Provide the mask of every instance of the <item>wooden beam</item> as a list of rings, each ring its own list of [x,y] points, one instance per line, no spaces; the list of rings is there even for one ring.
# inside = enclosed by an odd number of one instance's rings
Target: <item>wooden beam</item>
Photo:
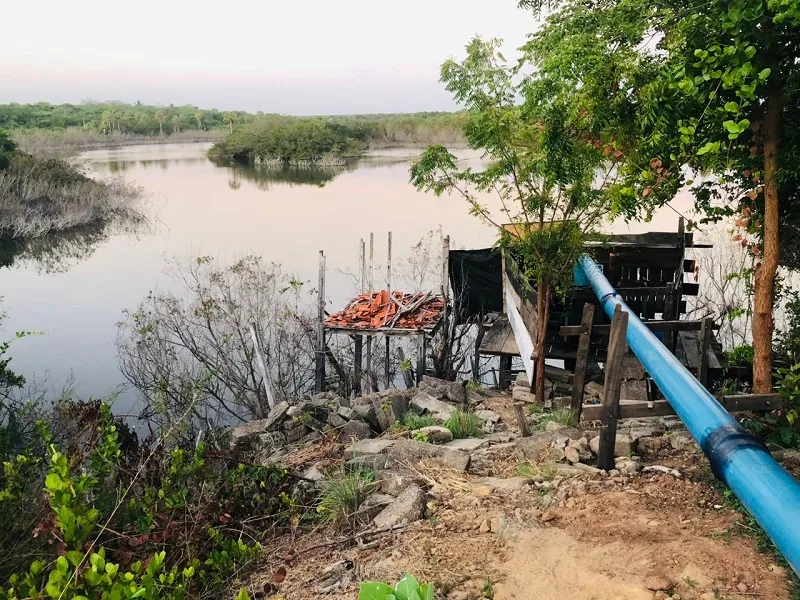
[[[689,331],[700,331],[702,328],[703,320],[659,320],[655,321],[645,321],[642,323],[652,331],[657,332]],[[582,331],[582,326],[570,325],[560,327],[559,332],[559,336],[568,337],[581,335]],[[611,325],[594,325],[591,330],[591,334],[596,336],[601,335],[608,335],[611,329]]]
[[[514,406],[517,422],[520,432],[521,437],[530,437],[532,434],[531,430],[523,409],[523,402],[515,402]]]
[[[384,372],[386,387],[387,390],[392,386],[391,375],[391,355],[390,336],[385,336],[385,368]],[[391,283],[392,255],[392,232],[388,231],[388,238],[387,265],[387,274],[386,278],[387,292],[389,296],[391,305]]]
[[[362,392],[363,362],[363,335],[354,336],[354,364],[353,389],[356,396],[360,396]]]
[[[781,408],[783,404],[781,396],[777,394],[745,394],[741,395],[725,396],[716,399],[729,413],[770,411]],[[629,402],[621,401],[619,409],[619,419],[625,419],[675,415],[675,411],[666,400],[659,400],[652,403],[652,408],[647,402]],[[582,409],[582,417],[584,421],[596,421],[601,419],[603,406],[599,405],[584,405]]]
[[[576,419],[580,419],[581,411],[583,404],[583,400],[585,380],[588,363],[594,313],[595,307],[590,303],[585,303],[583,309],[580,336],[578,345],[575,368],[572,385],[571,409],[576,416]]]
[[[708,373],[709,367],[709,356],[712,325],[712,319],[707,317],[702,320],[702,325],[699,338],[700,350],[700,362],[697,375],[698,380],[703,386],[707,386]]]
[[[605,367],[604,391],[601,404],[602,410],[598,458],[597,465],[599,469],[610,470],[614,468],[615,447],[619,409],[620,394],[622,379],[622,363],[626,346],[626,337],[628,321],[628,313],[618,305],[612,320],[612,327],[608,351],[608,357]]]
[[[416,382],[417,384],[421,383],[425,371],[426,359],[426,338],[424,334],[419,334],[417,341],[417,359]]]

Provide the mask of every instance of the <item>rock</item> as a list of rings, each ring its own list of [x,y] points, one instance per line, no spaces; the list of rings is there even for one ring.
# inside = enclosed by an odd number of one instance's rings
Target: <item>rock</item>
[[[360,519],[368,522],[372,520],[387,507],[395,501],[395,497],[382,493],[373,493],[368,496],[361,504],[358,509],[357,514]]]
[[[489,445],[489,440],[484,438],[466,438],[454,440],[445,444],[445,447],[468,452],[472,452],[481,448],[483,448]]]
[[[478,497],[483,497],[488,496],[492,494],[492,488],[487,485],[479,485],[472,488],[471,495]]]
[[[540,507],[543,509],[548,509],[553,503],[553,496],[549,494],[545,494],[540,497]]]
[[[411,485],[398,496],[390,505],[385,508],[374,518],[373,523],[376,528],[381,529],[414,522],[422,518],[424,511],[426,496],[423,490],[419,487],[415,485]]]
[[[591,452],[596,455],[599,453],[599,436],[595,436],[589,440],[589,447]]]
[[[422,488],[424,485],[422,478],[412,473],[404,471],[399,471],[385,470],[380,473],[378,481],[380,491],[391,496],[398,496],[410,486],[415,485]]]
[[[356,458],[381,454],[385,454],[395,445],[395,440],[375,439],[363,439],[354,442],[345,449],[345,458]]]
[[[510,442],[517,437],[509,431],[500,431],[488,435],[481,438],[491,443],[505,443]]]
[[[288,402],[282,401],[272,408],[264,421],[264,431],[272,431],[279,428],[290,406]]]
[[[479,532],[482,533],[489,533],[491,530],[491,524],[489,520],[484,518],[479,527]]]
[[[337,414],[344,419],[349,421],[356,417],[356,414],[354,410],[348,406],[340,406],[337,410]]]
[[[346,472],[350,473],[367,470],[377,472],[384,470],[386,466],[387,459],[387,455],[383,454],[376,454],[352,458],[345,463],[344,468]]]
[[[356,415],[370,426],[372,430],[380,433],[382,430],[379,422],[374,405],[371,402],[354,406],[352,408]]]
[[[538,404],[535,394],[531,392],[528,387],[522,388],[516,385],[512,392],[512,399],[521,402],[529,404]]]
[[[635,475],[642,469],[640,461],[635,460],[625,457],[618,457],[615,461],[615,469],[619,471],[623,475]]]
[[[664,591],[660,590],[653,595],[653,600],[670,600],[670,596]]]
[[[443,392],[443,396],[436,396],[441,399],[445,399],[457,404],[465,404],[467,399],[466,388],[466,382],[453,381],[449,381],[437,378],[427,375],[423,375],[422,382],[427,386],[435,390],[439,390]]]
[[[682,474],[678,470],[663,466],[659,465],[653,465],[644,467],[643,472],[657,472],[667,474],[676,478],[680,478]]]
[[[486,409],[482,410],[477,410],[474,414],[483,421],[488,422],[493,424],[500,421],[500,415],[493,411]]]
[[[655,456],[664,450],[670,447],[670,441],[668,437],[664,436],[650,437],[652,436],[647,436],[639,438],[637,452],[645,456]]]
[[[432,459],[446,467],[465,472],[469,466],[470,454],[442,446],[438,446],[417,441],[400,439],[395,441],[389,450],[387,457],[387,468],[393,469],[398,468],[403,469],[414,465],[424,459]]]
[[[410,408],[416,412],[430,415],[434,418],[444,422],[448,420],[456,410],[453,406],[435,398],[424,392],[420,392],[413,397],[410,403]]]
[[[492,490],[505,493],[523,490],[529,484],[529,480],[525,478],[519,477],[503,478],[487,477],[480,481],[481,484],[488,487]]]
[[[695,444],[694,440],[688,432],[677,432],[669,435],[670,445],[673,450],[682,451],[690,448]]]
[[[466,392],[467,404],[470,406],[474,406],[483,402],[484,396],[477,392],[469,389],[467,389]]]
[[[266,419],[251,421],[233,429],[231,433],[231,448],[238,451],[244,451],[253,449],[260,435],[266,431]]]
[[[667,590],[671,588],[673,584],[670,580],[664,577],[659,576],[655,575],[650,575],[645,578],[645,586],[647,589],[652,591]]]
[[[306,426],[301,423],[292,423],[293,426],[289,429],[285,431],[286,443],[293,443],[299,441],[307,434],[307,430]]]
[[[567,446],[564,450],[565,458],[571,463],[576,463],[580,462],[580,456],[579,452],[577,448],[572,446]]]
[[[527,373],[524,371],[520,371],[517,375],[514,381],[515,386],[531,388],[531,383],[529,382]]]
[[[399,393],[392,393],[375,399],[375,409],[378,422],[382,431],[387,431],[396,423],[401,421],[409,408],[408,398],[404,395]]]
[[[430,443],[439,444],[444,444],[453,441],[453,433],[447,428],[440,426],[428,426],[412,431],[411,434],[412,438],[416,438],[418,436],[424,436]]]
[[[303,472],[300,476],[305,479],[316,482],[320,482],[325,480],[325,476],[321,470],[315,465],[312,465]]]
[[[629,434],[621,433],[618,432],[615,441],[615,456],[628,456],[636,453],[638,439]]]
[[[331,412],[328,416],[327,423],[336,429],[341,429],[349,422],[335,412]]]
[[[340,439],[345,443],[349,443],[353,440],[363,440],[368,438],[372,435],[372,431],[369,425],[363,421],[354,419],[354,420],[349,421],[340,429]]]
[[[739,592],[743,594],[748,592],[748,586],[744,582],[740,582],[736,587]]]
[[[584,387],[584,392],[587,394],[597,398],[601,398],[603,394],[604,388],[603,386],[595,382],[588,382]]]
[[[550,522],[558,518],[558,514],[552,509],[547,509],[540,519],[544,523]]]
[[[585,464],[581,463],[575,463],[572,467],[581,471],[594,475],[598,475],[603,472],[602,470],[590,465]]]
[[[553,459],[552,455],[559,451],[550,446],[559,438],[580,439],[582,432],[569,427],[562,427],[555,431],[548,431],[535,433],[531,436],[523,438],[516,439],[516,456],[519,461],[529,461],[538,463],[543,460]]]
[[[553,432],[557,431],[566,427],[566,426],[560,423],[554,421],[550,421],[546,424],[545,429],[545,431],[552,432]]]

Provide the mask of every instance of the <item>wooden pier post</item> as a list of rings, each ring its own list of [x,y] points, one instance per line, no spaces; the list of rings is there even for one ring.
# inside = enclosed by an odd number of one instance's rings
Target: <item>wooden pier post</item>
[[[319,257],[318,307],[317,340],[317,347],[315,357],[315,389],[317,393],[325,391],[325,366],[326,354],[325,331],[325,281],[326,259],[323,251],[319,250]]]
[[[592,329],[595,306],[590,303],[586,303],[583,308],[580,334],[573,377],[573,384],[571,402],[571,409],[576,422],[580,420],[583,403],[585,381],[588,363]]]
[[[391,373],[391,355],[390,336],[387,335],[385,341],[385,377],[386,389],[392,388]],[[389,304],[392,304],[391,295],[392,291],[391,286],[392,252],[392,234],[391,230],[388,234],[387,274],[386,279],[387,287],[387,291],[389,298]]]
[[[426,334],[423,332],[418,335],[417,346],[417,355],[416,384],[420,383],[425,372],[426,358]]]
[[[622,363],[626,346],[626,338],[628,319],[628,313],[623,311],[617,306],[612,321],[607,360],[605,366],[604,390],[602,400],[601,425],[597,467],[606,470],[614,469],[615,448],[617,425],[619,417],[619,404],[623,370]]]
[[[522,402],[514,402],[514,406],[517,423],[519,428],[521,437],[530,437],[532,434],[529,424],[525,415]]]
[[[708,355],[710,348],[711,335],[713,326],[713,321],[709,316],[702,320],[699,338],[700,352],[700,360],[697,377],[699,381],[703,386],[707,386],[709,363],[709,359]]]

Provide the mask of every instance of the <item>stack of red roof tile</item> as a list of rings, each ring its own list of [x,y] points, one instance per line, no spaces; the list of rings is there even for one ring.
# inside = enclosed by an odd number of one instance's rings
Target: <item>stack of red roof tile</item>
[[[386,327],[405,329],[430,329],[436,324],[444,307],[444,299],[424,293],[408,294],[399,291],[391,292],[391,298],[385,289],[379,292],[362,294],[352,300],[344,310],[329,316],[325,323],[326,327],[342,327],[368,329],[374,329]],[[413,311],[406,311],[410,306],[420,303]]]

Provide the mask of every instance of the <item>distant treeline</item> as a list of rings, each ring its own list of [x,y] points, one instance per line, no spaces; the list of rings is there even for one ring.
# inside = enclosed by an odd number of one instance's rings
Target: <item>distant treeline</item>
[[[79,128],[85,131],[104,134],[155,135],[167,135],[190,131],[221,129],[226,128],[231,129],[234,125],[250,121],[259,115],[238,111],[219,111],[215,109],[204,110],[192,105],[174,106],[161,106],[145,105],[140,102],[133,104],[118,102],[101,102],[87,101],[77,105],[69,104],[52,105],[48,103],[0,105],[0,129],[13,130],[28,129],[61,130]]]
[[[368,148],[383,147],[424,146],[435,143],[454,145],[464,145],[463,129],[466,122],[464,113],[417,113],[396,115],[370,115],[315,117],[291,117],[276,115],[265,115],[237,125],[226,138],[214,144],[210,152],[212,158],[233,160],[245,163],[260,163],[279,162],[295,164],[312,163],[332,164],[361,154]]]

